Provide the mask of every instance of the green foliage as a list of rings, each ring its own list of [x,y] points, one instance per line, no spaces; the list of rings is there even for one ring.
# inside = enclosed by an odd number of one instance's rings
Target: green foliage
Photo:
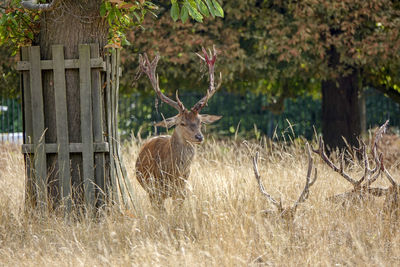
[[[126,38],[126,32],[131,29],[133,29],[141,25],[145,16],[148,11],[154,14],[153,11],[159,8],[150,1],[133,1],[111,0],[106,0],[101,4],[100,11],[100,15],[106,18],[110,28],[109,42],[111,47],[120,47],[123,45],[130,45],[129,41]]]
[[[178,20],[180,12],[179,6],[176,0],[172,0],[171,2],[172,4],[171,11],[171,15],[172,19],[176,22]]]
[[[1,45],[0,48],[0,98],[16,98],[19,94],[19,75],[15,71],[13,67],[16,63],[16,57],[12,57],[8,56],[14,51],[14,48],[6,45]]]
[[[17,44],[18,46],[30,44],[34,39],[39,30],[39,23],[40,17],[38,12],[33,12],[22,9],[20,4],[21,0],[11,0],[8,5],[0,9],[0,45],[8,43],[11,44]],[[12,55],[15,55],[17,49],[12,51]]]
[[[109,36],[109,46],[114,47],[119,47],[130,44],[126,37],[126,31],[135,29],[141,25],[146,14],[151,12],[155,17],[158,6],[151,1],[139,0],[104,0],[101,4],[99,15],[103,17],[107,20],[110,29]],[[11,0],[5,2],[6,6],[0,6],[0,45],[9,42],[15,45],[14,55],[20,46],[31,44],[38,34],[41,16],[44,11],[33,11],[22,8],[21,4],[21,0]],[[213,6],[207,6],[203,0],[187,0],[181,1],[175,0],[171,0],[171,17],[175,22],[180,18],[183,23],[190,17],[199,22],[203,21],[204,16],[208,17],[210,13],[223,18],[223,13],[222,9],[216,0],[212,0]]]

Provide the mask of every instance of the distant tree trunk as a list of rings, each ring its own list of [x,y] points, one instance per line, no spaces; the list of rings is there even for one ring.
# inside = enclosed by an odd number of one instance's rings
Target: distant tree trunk
[[[322,132],[326,146],[332,149],[335,148],[345,148],[345,143],[343,140],[344,137],[350,145],[357,145],[358,143],[357,138],[361,132],[359,101],[359,76],[358,71],[354,70],[346,76],[340,76],[334,79],[323,81],[321,85],[322,89]],[[334,47],[330,52],[330,66],[333,71],[339,60],[339,56]]]
[[[361,88],[360,91],[359,96],[359,100],[360,118],[360,123],[361,135],[364,137],[366,137],[367,133],[367,128],[366,109],[366,103],[365,88]]]
[[[104,45],[107,43],[108,29],[108,24],[106,20],[100,16],[100,7],[102,0],[64,0],[55,10],[41,13],[40,32],[35,45],[40,45],[41,49],[42,60],[47,59],[51,59],[51,45],[60,44],[64,45],[64,49],[65,59],[75,59],[79,56],[78,48],[79,44],[99,43],[100,49],[100,53],[103,54]],[[68,117],[69,139],[70,143],[81,143],[80,98],[79,87],[80,83],[78,70],[66,70],[66,79],[67,97]],[[53,76],[51,70],[42,72],[45,113],[45,128],[47,128],[45,136],[46,143],[57,143],[55,111],[55,104]],[[71,155],[71,174],[73,189],[73,199],[78,201],[82,194],[75,189],[82,186],[82,178],[81,154]],[[47,159],[49,172],[49,196],[54,200],[58,199],[57,178],[57,159],[56,155],[48,155]]]

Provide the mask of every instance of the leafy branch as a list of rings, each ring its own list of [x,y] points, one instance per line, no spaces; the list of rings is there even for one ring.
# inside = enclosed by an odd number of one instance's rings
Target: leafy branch
[[[42,12],[52,12],[54,9],[63,8],[63,1],[59,0],[54,0],[49,3],[37,3],[37,1],[17,0],[9,0],[0,7],[0,43],[10,42],[15,45],[15,52],[19,46],[31,44],[35,37],[39,32],[39,23]],[[151,1],[141,0],[103,0],[100,7],[100,15],[106,19],[110,27],[109,36],[109,46],[116,47],[120,47],[123,45],[130,45],[126,37],[126,32],[139,26],[140,28],[147,12],[157,17],[158,6]],[[224,12],[221,6],[217,0],[171,0],[171,16],[174,21],[181,20],[184,24],[190,17],[199,22],[203,21],[204,17],[224,17]]]

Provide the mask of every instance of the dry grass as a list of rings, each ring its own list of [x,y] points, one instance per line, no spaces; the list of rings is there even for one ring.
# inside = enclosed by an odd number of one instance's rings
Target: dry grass
[[[326,201],[326,197],[352,188],[344,180],[316,159],[315,164],[319,172],[318,180],[310,190],[310,198],[298,208],[293,230],[287,230],[283,224],[263,217],[260,210],[273,208],[263,197],[258,190],[248,150],[244,145],[228,141],[210,141],[199,147],[192,169],[189,186],[191,192],[180,214],[172,214],[171,205],[167,202],[169,214],[160,216],[151,209],[146,195],[134,177],[134,165],[139,145],[132,143],[125,146],[125,161],[136,192],[134,198],[139,210],[132,216],[130,212],[122,214],[114,208],[98,222],[86,218],[76,223],[52,216],[44,218],[25,217],[23,212],[24,178],[23,159],[18,150],[4,146],[0,148],[0,265],[13,266],[98,266],[102,265],[173,266],[230,266],[263,264],[269,266],[334,266],[350,265],[373,266],[400,266],[400,234],[388,226],[381,214],[382,200],[370,201],[361,206],[344,208]],[[260,173],[267,191],[277,199],[281,197],[284,205],[296,200],[304,185],[307,168],[307,160],[300,145],[294,145],[288,148],[262,149],[263,160],[259,163]],[[257,144],[250,144],[251,149],[261,149]],[[398,170],[392,170],[394,177],[400,177]],[[347,170],[353,174],[362,170]],[[386,183],[382,178],[379,183]]]

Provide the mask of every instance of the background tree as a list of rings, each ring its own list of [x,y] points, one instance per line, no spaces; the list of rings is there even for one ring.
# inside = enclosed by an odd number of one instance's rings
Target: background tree
[[[195,57],[182,56],[191,51],[195,51],[200,44],[216,40],[225,60],[220,66],[229,86],[228,90],[261,92],[269,95],[270,103],[269,108],[277,112],[283,111],[284,98],[297,96],[307,93],[322,92],[322,130],[326,144],[330,147],[344,147],[342,136],[346,138],[350,144],[355,144],[360,132],[360,118],[358,98],[362,89],[367,86],[371,86],[384,92],[400,103],[399,75],[400,39],[399,31],[400,25],[400,7],[398,1],[356,0],[317,0],[285,1],[275,0],[263,1],[259,0],[227,1],[223,2],[225,14],[224,20],[211,24],[207,20],[201,25],[182,24],[178,23],[172,25],[164,10],[160,8],[159,19],[155,22],[144,20],[144,31],[137,31],[129,36],[136,42],[141,43],[140,50],[157,50],[174,64],[173,69],[163,69],[164,82],[172,86],[187,88],[198,87],[195,83],[186,84],[178,77],[189,76],[198,69]],[[138,51],[133,49],[132,54]]]

